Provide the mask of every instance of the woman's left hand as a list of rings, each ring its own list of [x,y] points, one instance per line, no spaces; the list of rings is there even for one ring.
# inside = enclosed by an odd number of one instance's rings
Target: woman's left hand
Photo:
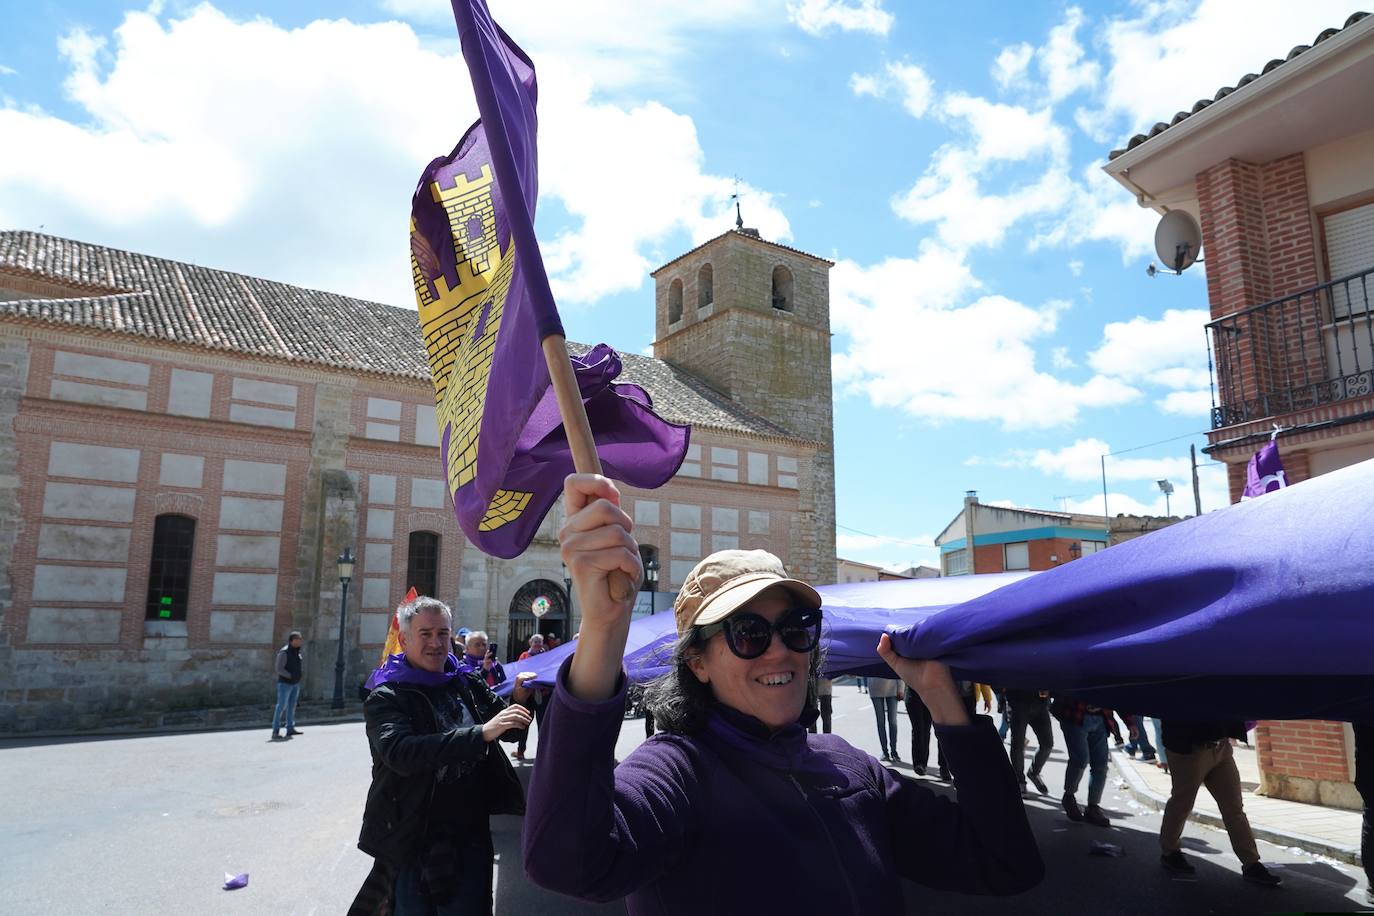
[[[930,660],[909,659],[898,655],[888,634],[884,633],[880,638],[877,649],[879,655],[900,678],[917,693],[930,712],[932,721],[936,724],[958,726],[970,724],[970,718],[956,687],[948,666],[941,662]]]

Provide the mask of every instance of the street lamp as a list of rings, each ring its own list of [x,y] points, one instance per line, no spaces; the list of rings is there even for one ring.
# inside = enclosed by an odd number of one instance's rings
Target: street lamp
[[[1166,498],[1166,517],[1171,517],[1170,502],[1170,497],[1174,491],[1174,487],[1170,481],[1166,479],[1157,480],[1157,485]]]
[[[344,659],[344,641],[348,589],[353,573],[355,559],[351,553],[351,548],[346,547],[344,553],[337,558],[337,570],[342,589],[341,607],[337,653],[335,669],[335,681],[332,708],[339,711],[344,708],[343,680],[345,664]]]
[[[652,555],[644,562],[644,582],[645,590],[649,591],[651,599],[651,615],[656,614],[656,596],[660,566],[656,556]]]
[[[563,579],[565,585],[566,609],[566,623],[567,631],[562,635],[565,641],[571,639],[573,635],[572,581],[567,565],[561,564]]]

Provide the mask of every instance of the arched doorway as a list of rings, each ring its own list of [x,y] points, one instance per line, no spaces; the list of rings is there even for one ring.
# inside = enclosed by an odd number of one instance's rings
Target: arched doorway
[[[508,663],[517,659],[521,652],[527,650],[530,637],[536,632],[546,635],[556,632],[561,638],[567,639],[568,609],[567,596],[562,586],[549,580],[537,579],[528,582],[518,589],[510,604],[508,635],[503,660]],[[540,616],[534,612],[537,608],[545,611]]]

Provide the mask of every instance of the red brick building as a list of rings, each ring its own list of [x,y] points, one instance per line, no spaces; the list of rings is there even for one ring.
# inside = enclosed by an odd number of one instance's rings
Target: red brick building
[[[934,540],[941,552],[941,575],[948,576],[1024,571],[1043,571],[1106,548],[1109,539],[1102,517],[1030,509],[985,505],[978,502],[976,493],[970,492],[961,511]],[[971,542],[972,555],[967,548]]]
[[[1240,499],[1248,460],[1278,426],[1279,445],[1290,483],[1374,458],[1374,17],[1358,12],[1344,23],[1214,94],[1112,152],[1106,170],[1145,205],[1161,213],[1179,208],[1192,214],[1201,226],[1211,320],[1206,330],[1214,393],[1208,453],[1227,464],[1232,500]],[[1257,728],[1263,793],[1354,808],[1352,737],[1346,724],[1329,722],[1271,722]]]
[[[0,231],[0,732],[146,724],[149,713],[270,702],[273,652],[293,627],[306,634],[306,698],[331,697],[343,595],[334,560],[348,547],[356,557],[343,636],[348,694],[377,661],[393,609],[411,584],[452,604],[459,624],[486,630],[512,658],[535,630],[576,631],[578,610],[565,588],[555,537],[560,509],[552,511],[529,550],[510,562],[487,557],[465,543],[448,503],[438,451],[433,392],[415,311],[34,232]],[[645,387],[664,417],[693,425],[690,450],[676,477],[657,491],[625,491],[642,550],[658,564],[658,590],[673,593],[702,555],[721,548],[768,548],[805,580],[828,582],[835,569],[827,260],[732,230],[658,270],[656,358],[626,352],[622,380]],[[815,349],[819,358],[799,363],[775,343],[783,338]],[[669,608],[672,595],[644,595],[644,612]]]

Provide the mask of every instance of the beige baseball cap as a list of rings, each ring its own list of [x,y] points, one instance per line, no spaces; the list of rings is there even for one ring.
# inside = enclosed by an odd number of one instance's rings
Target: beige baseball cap
[[[703,626],[723,620],[767,589],[777,587],[786,589],[806,607],[819,608],[822,604],[821,598],[814,588],[802,581],[788,577],[780,559],[765,550],[724,550],[712,554],[701,560],[687,576],[675,601],[674,612],[677,630],[680,635],[693,625]]]

